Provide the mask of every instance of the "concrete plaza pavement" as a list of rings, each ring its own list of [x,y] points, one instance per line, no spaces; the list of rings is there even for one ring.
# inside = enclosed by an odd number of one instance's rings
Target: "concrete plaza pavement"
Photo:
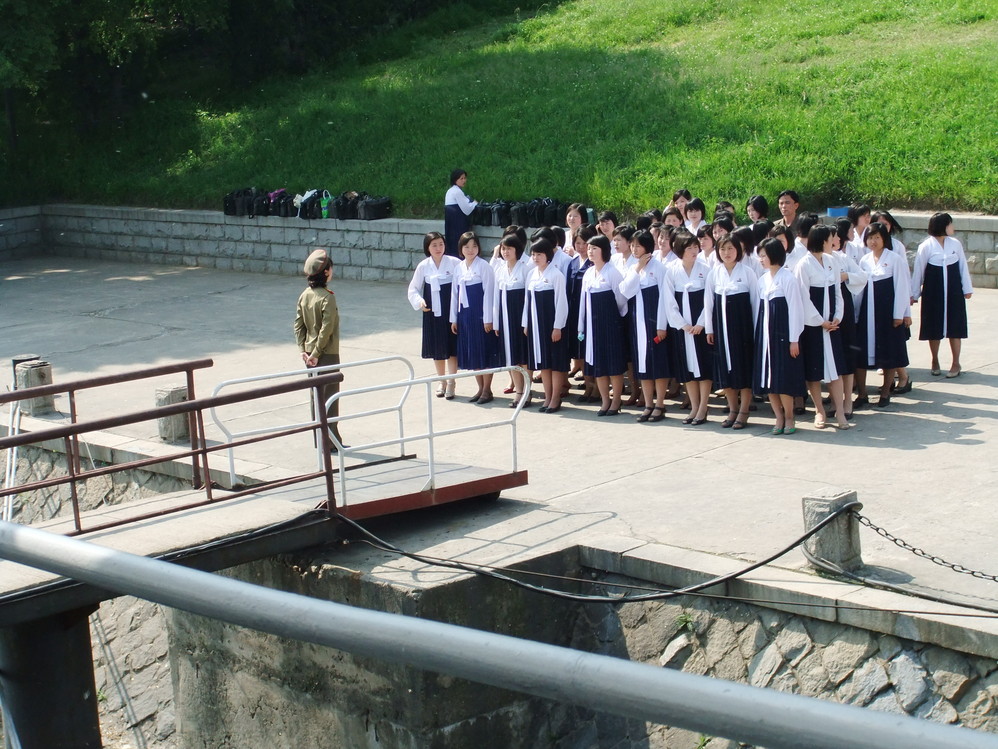
[[[909,350],[914,389],[884,409],[857,410],[851,431],[815,430],[810,413],[800,419],[797,435],[774,437],[768,404],[760,404],[746,431],[722,430],[722,401],[712,401],[710,422],[696,428],[679,424],[685,413],[672,401],[665,422],[635,424],[636,408],[614,418],[596,419],[594,406],[574,404],[576,389],[559,415],[523,411],[518,422],[519,467],[529,470],[529,485],[503,493],[504,501],[420,513],[378,527],[398,545],[417,551],[500,565],[555,545],[606,536],[621,536],[753,561],[765,557],[802,534],[801,496],[829,486],[858,491],[865,516],[930,554],[991,574],[998,573],[995,548],[998,447],[998,291],[978,290],[969,303],[971,338],[965,342],[961,378],[931,377],[927,345],[917,341],[917,320]],[[205,396],[222,380],[299,369],[300,363],[290,326],[303,279],[172,266],[121,264],[48,256],[0,263],[0,363],[24,353],[38,353],[51,362],[56,383],[209,356],[215,365],[196,374],[198,395]],[[342,358],[345,362],[400,355],[412,362],[418,375],[432,374],[431,363],[420,360],[420,317],[407,303],[404,285],[333,280],[342,319]],[[863,560],[883,577],[998,607],[998,584],[932,565],[863,528]],[[80,420],[152,407],[154,389],[167,381],[147,381],[79,393]],[[466,403],[473,381],[462,381],[455,402],[431,399],[435,424],[446,427],[509,416],[502,375],[496,381],[497,400],[483,407]],[[508,466],[508,431],[493,430],[441,443],[442,457],[483,465]],[[238,457],[260,468],[307,470],[315,461],[309,438],[246,448]],[[250,427],[281,422],[288,413],[307,414],[306,396],[295,394],[230,413],[231,423]],[[349,444],[373,441],[391,432],[391,419],[378,417],[344,423],[342,430]],[[396,363],[348,371],[344,389],[399,379],[404,371]],[[343,399],[345,415],[377,405],[374,395]],[[154,423],[121,428],[121,433],[141,440],[155,440]],[[775,564],[794,569],[806,567],[802,554],[794,550]],[[427,404],[420,394],[408,408],[419,417]],[[211,426],[208,437],[219,440],[222,432]]]

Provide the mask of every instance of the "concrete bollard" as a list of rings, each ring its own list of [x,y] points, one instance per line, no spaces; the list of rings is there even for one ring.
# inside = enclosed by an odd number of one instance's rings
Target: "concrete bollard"
[[[188,414],[178,414],[157,419],[158,433],[161,440],[168,443],[187,442],[190,438]],[[186,385],[175,385],[156,389],[156,408],[188,401],[188,395]]]
[[[843,514],[805,542],[805,549],[813,556],[830,562],[845,570],[853,571],[863,566],[858,523],[850,514]],[[805,530],[809,531],[822,521],[844,505],[857,500],[857,492],[828,488],[803,497],[802,501]]]
[[[15,388],[19,390],[53,384],[51,366],[48,362],[36,359],[16,364],[15,369]],[[55,411],[53,394],[39,397],[27,399],[20,401],[20,409],[23,415],[36,416],[51,413]]]

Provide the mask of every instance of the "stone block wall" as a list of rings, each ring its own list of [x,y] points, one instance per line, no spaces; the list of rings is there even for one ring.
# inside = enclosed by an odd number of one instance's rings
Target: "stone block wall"
[[[423,259],[422,238],[427,231],[443,231],[443,221],[399,219],[368,221],[312,220],[273,217],[245,218],[226,216],[219,211],[172,210],[56,204],[39,207],[0,210],[0,260],[40,253],[126,262],[139,262],[208,267],[249,272],[300,275],[304,259],[314,247],[328,247],[337,265],[337,275],[344,279],[401,282],[408,281],[416,264]],[[966,249],[973,281],[976,288],[998,288],[998,217],[954,214],[955,233]],[[901,236],[911,256],[923,238],[930,213],[897,211],[893,214],[905,231]],[[488,250],[501,235],[500,227],[476,227]]]
[[[37,252],[43,246],[41,209],[35,206],[30,207],[0,210],[0,261],[24,257]]]
[[[583,607],[573,637],[572,647],[727,680],[813,697],[990,732],[998,733],[998,661],[846,625],[731,601],[684,597],[667,602],[631,603],[613,607]],[[651,725],[648,737],[650,747],[696,747],[701,738],[681,729]],[[735,742],[715,738],[705,745],[712,749],[739,746]],[[634,583],[633,579],[609,576],[606,581]],[[600,735],[598,721],[590,729]]]

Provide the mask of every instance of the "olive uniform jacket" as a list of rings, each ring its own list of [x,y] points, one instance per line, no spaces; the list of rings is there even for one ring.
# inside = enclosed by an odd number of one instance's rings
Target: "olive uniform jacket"
[[[338,308],[334,294],[326,288],[307,288],[299,297],[294,325],[295,336],[300,351],[317,358],[326,355],[339,355],[340,332]]]

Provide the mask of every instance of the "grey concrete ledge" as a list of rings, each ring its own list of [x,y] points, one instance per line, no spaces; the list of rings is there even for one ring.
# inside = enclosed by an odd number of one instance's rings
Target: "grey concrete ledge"
[[[767,566],[719,586],[706,589],[705,593],[723,594],[746,599],[746,603],[943,647],[988,658],[998,658],[998,620],[964,616],[972,610],[961,607],[932,602],[927,600],[785,569]],[[651,582],[670,588],[683,587],[737,571],[749,565],[739,560],[662,544],[647,543],[624,537],[613,536],[594,539],[578,546],[582,566]]]

